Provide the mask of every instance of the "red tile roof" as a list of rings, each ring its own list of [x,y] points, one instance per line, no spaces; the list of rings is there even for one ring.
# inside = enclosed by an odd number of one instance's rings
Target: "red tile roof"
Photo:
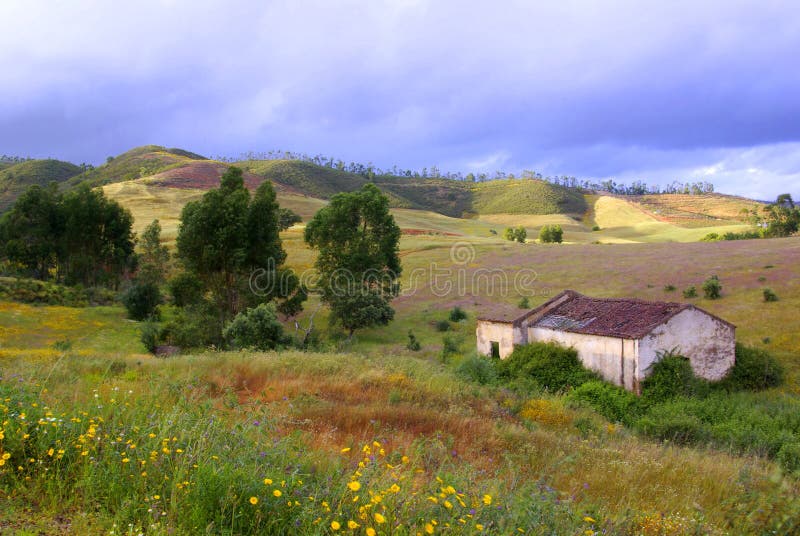
[[[505,317],[500,313],[479,315],[479,320],[485,320],[518,324],[529,318],[531,326],[550,328],[562,331],[618,338],[639,339],[680,312],[689,309],[699,310],[732,327],[733,325],[690,304],[665,302],[654,302],[635,299],[591,298],[570,290],[566,290],[539,307],[526,312],[517,311],[514,315],[507,313]]]

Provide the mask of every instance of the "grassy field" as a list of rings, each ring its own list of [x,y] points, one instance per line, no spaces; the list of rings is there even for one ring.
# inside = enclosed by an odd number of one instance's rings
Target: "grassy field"
[[[706,226],[722,220],[733,222],[739,222],[742,218],[742,212],[761,207],[762,203],[741,197],[719,194],[711,194],[700,196],[684,194],[664,194],[659,195],[630,196],[629,200],[661,221],[665,221],[689,227]]]

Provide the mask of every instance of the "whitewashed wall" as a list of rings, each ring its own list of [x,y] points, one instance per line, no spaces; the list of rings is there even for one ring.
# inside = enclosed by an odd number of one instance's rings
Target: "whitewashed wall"
[[[573,347],[578,353],[578,357],[586,367],[600,374],[605,380],[634,391],[638,389],[637,376],[637,341],[603,336],[580,334],[538,327],[529,327],[528,332],[528,341],[555,342],[566,347]]]
[[[648,368],[656,361],[659,352],[677,348],[679,353],[689,358],[695,375],[710,380],[718,380],[724,377],[735,362],[735,329],[729,325],[720,321],[697,309],[688,309],[676,315],[641,340],[639,347],[639,379],[643,379],[649,372]]]
[[[491,342],[495,341],[499,343],[499,353],[501,358],[505,358],[512,352],[515,345],[527,344],[527,334],[526,330],[520,327],[514,327],[511,323],[492,322],[481,320],[477,323],[476,333],[478,353],[484,355],[491,355]]]

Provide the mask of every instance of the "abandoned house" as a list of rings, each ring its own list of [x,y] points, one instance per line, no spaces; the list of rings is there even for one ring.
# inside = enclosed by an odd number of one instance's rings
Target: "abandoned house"
[[[735,362],[735,326],[691,304],[656,302],[633,299],[592,298],[567,289],[540,306],[530,310],[497,309],[479,314],[476,331],[478,353],[504,358],[512,352],[514,346],[534,342],[553,342],[575,349],[584,365],[600,374],[606,380],[636,392],[660,353],[674,349],[689,359],[695,375],[710,380],[718,380],[725,376]]]

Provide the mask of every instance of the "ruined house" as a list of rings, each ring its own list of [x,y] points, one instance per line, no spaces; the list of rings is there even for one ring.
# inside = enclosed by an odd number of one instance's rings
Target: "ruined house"
[[[515,346],[532,342],[553,342],[576,349],[579,358],[587,368],[595,371],[608,381],[639,393],[641,382],[648,374],[661,353],[675,350],[689,359],[695,375],[710,380],[719,380],[727,374],[735,360],[735,326],[728,322],[691,304],[646,301],[635,299],[592,298],[570,290],[566,290],[533,310],[489,309],[478,315],[476,331],[478,353],[506,358]]]

